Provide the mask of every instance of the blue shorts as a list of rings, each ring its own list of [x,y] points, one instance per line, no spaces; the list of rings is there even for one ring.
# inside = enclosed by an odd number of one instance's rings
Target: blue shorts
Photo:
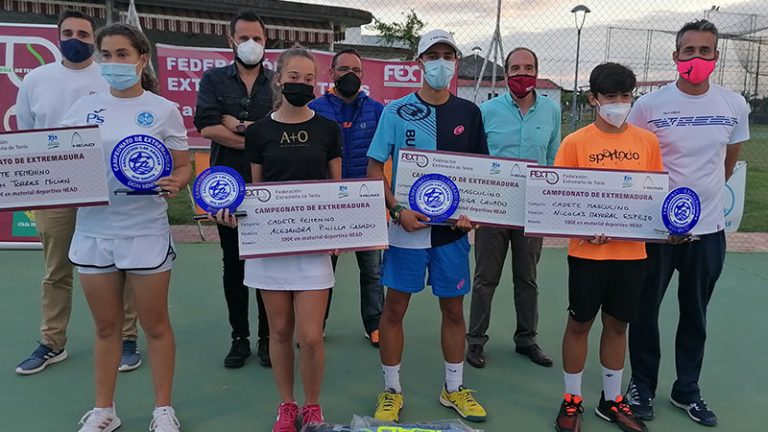
[[[426,273],[429,269],[427,284],[431,285],[433,294],[438,297],[447,298],[466,295],[470,291],[469,252],[470,247],[468,239],[465,235],[460,239],[442,246],[423,249],[409,249],[391,246],[384,252],[382,284],[391,289],[406,293],[418,293],[424,289]]]

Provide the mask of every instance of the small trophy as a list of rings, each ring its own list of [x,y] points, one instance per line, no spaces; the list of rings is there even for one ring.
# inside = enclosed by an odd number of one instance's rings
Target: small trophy
[[[423,214],[430,218],[428,224],[443,224],[457,210],[460,200],[459,190],[456,184],[448,177],[441,174],[433,173],[423,175],[415,181],[410,190],[409,195],[410,208]]]
[[[231,168],[224,166],[214,166],[205,170],[195,179],[193,187],[193,196],[196,204],[202,209],[208,213],[215,214],[220,210],[227,208],[235,217],[241,217],[246,216],[246,212],[242,211],[236,211],[237,207],[242,203],[245,195],[245,183],[243,178],[238,172]],[[193,216],[193,220],[205,220],[209,216],[206,214],[197,214]]]
[[[686,187],[679,187],[670,191],[666,196],[662,204],[661,213],[662,220],[665,226],[671,235],[686,235],[693,229],[698,222],[701,214],[701,206],[700,199],[694,190]]]
[[[117,180],[128,188],[113,190],[114,195],[166,195],[170,192],[158,188],[156,182],[161,178],[169,176],[172,171],[172,156],[162,141],[148,135],[137,134],[125,137],[118,143],[112,151],[110,160],[111,168]]]

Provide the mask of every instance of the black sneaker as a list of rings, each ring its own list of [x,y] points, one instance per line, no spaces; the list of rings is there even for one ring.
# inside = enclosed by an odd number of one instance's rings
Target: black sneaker
[[[621,395],[617,396],[616,401],[606,400],[602,392],[599,404],[595,410],[597,416],[609,422],[617,424],[620,429],[625,432],[647,432],[648,430],[642,419],[635,416],[632,410],[625,400]]]
[[[239,368],[245,365],[245,360],[251,355],[250,343],[248,338],[237,338],[232,340],[231,348],[224,361],[225,368]]]
[[[650,394],[643,392],[633,379],[631,379],[628,386],[626,395],[625,397],[635,416],[645,421],[649,421],[654,419],[653,399]]]
[[[466,355],[466,359],[469,364],[476,368],[484,368],[486,364],[486,361],[483,350],[483,345],[479,344],[470,344]]]
[[[690,402],[684,402],[676,400],[673,396],[670,398],[672,405],[685,411],[691,419],[699,424],[706,426],[715,426],[717,423],[717,418],[715,413],[709,409],[705,401],[700,397]]]
[[[257,355],[260,365],[269,369],[272,365],[269,351],[269,338],[262,338],[257,341]]]
[[[583,408],[582,403],[582,397],[570,394],[565,394],[564,399],[561,405],[560,410],[555,422],[554,427],[557,432],[580,432],[581,430]]]

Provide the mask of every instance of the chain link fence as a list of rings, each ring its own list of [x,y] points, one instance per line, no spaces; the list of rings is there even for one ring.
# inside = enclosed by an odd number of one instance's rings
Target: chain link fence
[[[638,78],[638,95],[652,91],[675,79],[677,74],[672,58],[677,30],[685,23],[694,19],[707,18],[718,26],[722,36],[719,43],[720,59],[712,81],[743,95],[753,108],[750,118],[751,140],[743,147],[740,159],[747,162],[746,196],[744,214],[738,233],[730,237],[745,250],[768,250],[768,166],[768,20],[768,2],[757,0],[746,1],[722,0],[719,6],[711,6],[711,2],[656,0],[621,2],[613,0],[591,0],[586,4],[590,13],[572,13],[576,1],[548,0],[527,1],[519,0],[426,0],[411,3],[397,0],[302,0],[302,2],[359,9],[371,12],[377,20],[388,23],[403,22],[411,10],[424,24],[421,33],[438,27],[453,32],[463,54],[458,95],[480,102],[504,91],[502,63],[506,52],[521,45],[536,51],[539,58],[539,78],[547,81],[546,95],[561,100],[564,135],[573,131],[572,119],[578,128],[592,121],[595,115],[587,104],[577,103],[575,119],[571,118],[574,87],[578,100],[583,101],[590,73],[594,66],[607,61],[618,62],[633,68]],[[345,40],[337,42],[335,46],[383,45],[369,24],[359,29],[348,29]],[[407,44],[395,44],[392,57],[402,56]],[[185,227],[193,238],[201,233],[196,226]],[[583,16],[581,35],[577,38],[577,27]],[[578,76],[576,62],[577,42],[579,46]],[[499,38],[494,38],[498,17]],[[479,77],[481,82],[479,92],[474,92]],[[216,234],[208,230],[208,239]],[[483,68],[485,58],[490,62]],[[497,81],[491,82],[494,72]]]

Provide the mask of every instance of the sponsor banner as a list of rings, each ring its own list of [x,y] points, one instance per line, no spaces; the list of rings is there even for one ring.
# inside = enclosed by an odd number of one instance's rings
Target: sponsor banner
[[[90,205],[105,205],[109,203],[105,163],[98,126],[65,128],[0,133],[0,210],[19,210],[85,206]]]
[[[246,197],[238,209],[248,213],[245,217],[239,218],[239,251],[242,259],[289,255],[325,253],[336,250],[345,251],[383,249],[388,245],[387,224],[383,180],[342,180],[336,181],[265,183],[246,186]]]
[[[590,237],[601,234],[617,239],[656,240],[666,240],[668,233],[662,221],[661,208],[668,191],[668,173],[549,167],[531,165],[527,168],[525,223],[525,235],[569,237]]]
[[[16,130],[15,106],[17,93],[22,81],[26,74],[36,67],[56,61],[60,61],[62,57],[58,48],[58,31],[55,25],[16,24],[10,23],[0,23],[0,132]],[[0,245],[12,243],[36,243],[38,240],[32,212],[0,212]]]
[[[399,149],[395,190],[395,196],[400,203],[409,203],[418,179],[434,174],[440,174],[449,178],[459,188],[459,204],[454,214],[448,216],[452,221],[465,214],[473,223],[489,226],[518,228],[524,225],[526,167],[535,161],[448,152]],[[447,202],[449,194],[441,193],[441,188],[435,186],[420,193],[429,193],[428,199],[433,207]],[[424,197],[419,196],[420,200],[424,202]]]
[[[210,148],[210,142],[200,136],[193,124],[198,87],[204,72],[210,68],[228,65],[233,61],[233,51],[228,48],[206,48],[177,46],[157,44],[158,73],[161,94],[178,105],[187,128],[191,148]],[[374,99],[386,104],[421,88],[422,78],[421,70],[417,62],[370,59],[363,59],[364,76],[362,89]],[[330,71],[330,65],[334,53],[313,50],[318,72],[315,95],[320,96],[333,87]],[[263,64],[267,69],[275,70],[277,59],[284,50],[266,50]],[[455,93],[458,81],[454,78],[449,88]]]
[[[735,166],[733,174],[725,185],[725,189],[724,208],[726,232],[737,232],[743,216],[744,208],[746,183],[747,161],[738,161]]]

